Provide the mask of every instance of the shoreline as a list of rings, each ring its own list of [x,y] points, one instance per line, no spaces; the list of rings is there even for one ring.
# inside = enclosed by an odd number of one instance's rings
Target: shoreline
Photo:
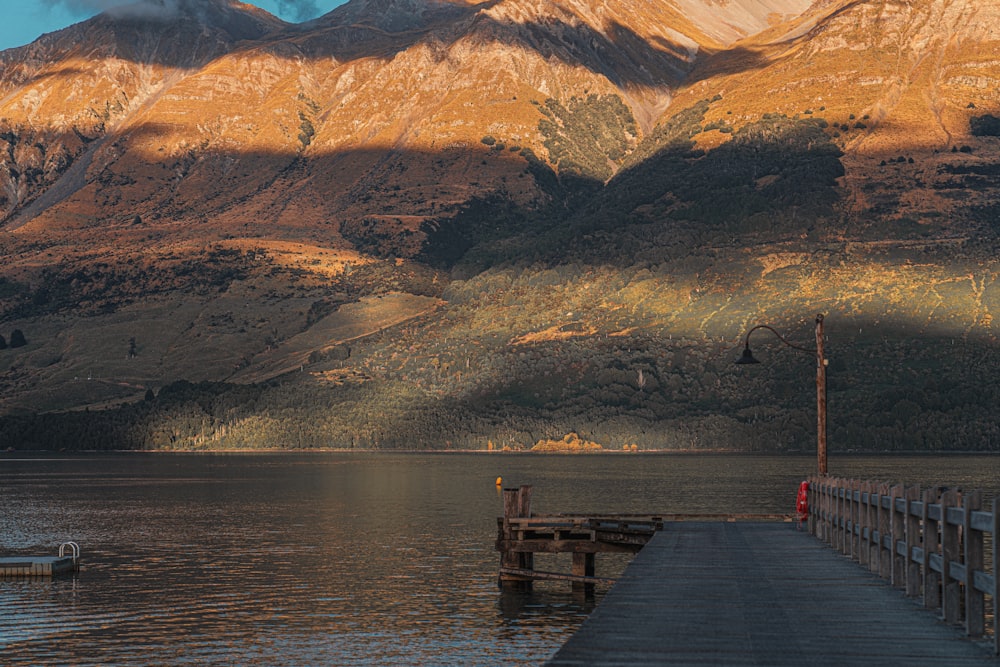
[[[609,449],[578,451],[493,450],[473,449],[419,449],[415,448],[397,449],[327,448],[224,448],[202,449],[60,449],[19,449],[12,447],[0,451],[0,459],[6,455],[20,455],[32,453],[47,454],[170,454],[284,454],[329,453],[380,454],[488,455],[493,456],[518,455],[545,456],[591,456],[682,455],[727,455],[807,457],[816,455],[808,451],[745,451],[729,448],[707,449],[646,449],[635,451],[626,451]],[[907,456],[976,455],[1000,455],[1000,451],[964,450],[896,450],[890,451],[868,450],[852,450],[834,454],[840,456],[884,456],[903,455]]]

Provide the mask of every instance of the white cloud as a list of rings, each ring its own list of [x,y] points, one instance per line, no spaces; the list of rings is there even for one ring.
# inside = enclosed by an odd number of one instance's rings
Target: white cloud
[[[180,6],[190,3],[196,7],[200,0],[42,0],[43,3],[51,7],[61,7],[78,16],[89,16],[101,12],[109,12],[117,16],[156,18],[168,19],[174,16]],[[294,21],[304,21],[317,17],[321,12],[316,0],[272,0],[279,14]]]
[[[295,21],[306,21],[316,17],[320,14],[320,10],[314,0],[277,0],[279,11],[282,15],[290,17]]]
[[[95,12],[101,12],[128,4],[134,3],[134,0],[43,0],[44,4],[55,7],[61,6],[73,13],[83,15],[89,15]]]

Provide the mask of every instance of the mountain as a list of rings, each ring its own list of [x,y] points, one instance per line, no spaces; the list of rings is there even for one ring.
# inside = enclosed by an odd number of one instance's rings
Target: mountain
[[[997,448],[995,363],[1000,132],[997,49],[1000,2],[847,0],[487,0],[354,0],[309,23],[294,26],[234,0],[146,0],[0,53],[0,332],[20,330],[28,345],[0,350],[0,434],[18,446],[61,446],[71,432],[78,446],[169,447],[213,446],[516,447],[573,432],[610,447],[808,449],[812,430],[809,360],[763,337],[774,361],[752,373],[728,366],[746,331],[764,321],[809,341],[812,316],[824,312],[830,339],[831,448]]]

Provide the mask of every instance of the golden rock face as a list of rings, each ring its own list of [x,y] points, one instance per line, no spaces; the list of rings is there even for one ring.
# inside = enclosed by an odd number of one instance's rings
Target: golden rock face
[[[0,111],[10,155],[0,179],[8,183],[0,209],[8,228],[30,223],[47,228],[82,224],[100,226],[138,214],[147,219],[225,228],[273,223],[304,227],[366,214],[424,216],[447,214],[471,198],[502,190],[522,203],[539,195],[518,152],[489,150],[482,138],[495,137],[508,148],[528,148],[546,160],[535,103],[591,94],[618,94],[644,129],[651,129],[701,52],[758,31],[779,18],[794,16],[809,4],[801,0],[767,3],[583,3],[575,2],[389,3],[381,9],[359,4],[341,8],[304,29],[295,29],[239,3],[203,0],[163,23],[107,14],[3,55],[0,65],[3,96]]]
[[[640,141],[658,124],[699,100],[722,94],[705,119],[737,127],[771,113],[812,115],[828,120],[845,152],[846,186],[859,211],[867,205],[866,187],[920,180],[902,204],[919,211],[950,206],[928,179],[875,169],[885,158],[914,157],[913,171],[935,171],[941,153],[966,144],[981,156],[993,146],[969,137],[969,118],[996,108],[996,2],[855,3],[666,1],[640,3],[534,2],[390,3],[378,11],[361,4],[343,7],[300,30],[240,3],[204,0],[165,24],[104,15],[0,56],[0,121],[6,158],[0,166],[0,215],[7,229],[103,227],[134,218],[221,233],[280,228],[308,235],[319,227],[329,239],[344,222],[372,214],[397,236],[429,218],[448,217],[473,198],[498,193],[524,205],[544,198],[521,152],[524,148],[555,166],[537,107],[546,100],[614,94],[628,107]],[[697,142],[709,148],[727,138],[707,131]],[[393,251],[412,255],[412,242]]]

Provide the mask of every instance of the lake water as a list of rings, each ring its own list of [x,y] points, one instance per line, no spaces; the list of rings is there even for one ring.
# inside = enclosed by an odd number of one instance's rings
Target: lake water
[[[593,455],[340,453],[36,455],[0,454],[0,553],[54,554],[61,541],[76,540],[84,552],[78,576],[45,580],[0,580],[0,654],[5,665],[538,665],[550,657],[601,599],[572,593],[566,583],[539,583],[531,594],[502,593],[497,589],[496,517],[502,512],[496,476],[508,487],[532,483],[534,512],[793,512],[797,484],[815,468],[811,457],[724,455],[616,454]],[[996,493],[1000,486],[1000,458],[993,456],[830,457],[830,474],[922,484],[946,483]],[[614,577],[628,563],[625,558],[597,555],[597,575]]]

